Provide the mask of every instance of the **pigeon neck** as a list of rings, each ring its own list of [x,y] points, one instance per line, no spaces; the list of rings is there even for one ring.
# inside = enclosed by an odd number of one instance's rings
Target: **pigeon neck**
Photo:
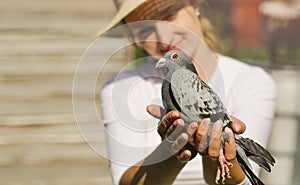
[[[173,72],[169,71],[168,71],[165,77],[165,78],[169,83],[171,80]]]

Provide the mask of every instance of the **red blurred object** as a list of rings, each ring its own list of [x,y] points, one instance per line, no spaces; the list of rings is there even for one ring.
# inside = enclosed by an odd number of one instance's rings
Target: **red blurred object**
[[[246,45],[250,47],[254,47],[260,45],[262,42],[262,16],[260,12],[259,11],[259,5],[261,2],[261,0],[232,0],[231,25],[232,23],[233,31],[233,40],[236,46],[237,45]]]

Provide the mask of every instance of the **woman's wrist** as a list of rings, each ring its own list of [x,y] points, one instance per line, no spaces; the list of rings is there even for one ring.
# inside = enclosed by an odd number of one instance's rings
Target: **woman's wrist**
[[[247,177],[245,176],[244,180],[240,183],[236,184],[239,185],[251,185],[251,183]]]
[[[237,160],[237,158],[235,158],[229,161],[229,162],[233,164],[233,165],[230,169],[230,171],[232,179],[229,179],[229,182],[234,182],[232,183],[238,184],[242,183],[245,179],[246,176],[245,175]]]

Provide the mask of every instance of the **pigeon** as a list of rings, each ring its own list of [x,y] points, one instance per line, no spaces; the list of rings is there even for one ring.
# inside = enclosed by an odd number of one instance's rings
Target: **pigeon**
[[[227,127],[232,129],[232,121],[230,118],[227,110],[219,96],[215,93],[213,89],[202,80],[198,75],[190,57],[189,57],[181,50],[170,50],[156,63],[155,68],[159,69],[164,68],[167,70],[162,85],[162,93],[163,105],[167,113],[168,112],[174,110],[180,111],[180,117],[184,120],[185,124],[193,122],[199,123],[206,118],[210,118],[212,125],[219,120],[222,122],[223,130]],[[252,160],[265,170],[271,173],[271,169],[270,165],[274,166],[275,160],[269,152],[261,145],[249,138],[244,138],[240,135],[234,134],[236,145],[236,156],[239,164],[252,185],[263,185],[264,183],[257,177],[253,171],[248,158]],[[232,167],[232,164],[226,161],[225,157],[221,158],[219,156],[219,164],[215,181],[217,185],[221,181],[224,185],[225,177],[231,178],[229,167]],[[224,143],[228,140],[228,135],[224,134],[223,133],[222,138],[221,152],[220,156],[223,154]],[[208,133],[210,134],[211,129]]]

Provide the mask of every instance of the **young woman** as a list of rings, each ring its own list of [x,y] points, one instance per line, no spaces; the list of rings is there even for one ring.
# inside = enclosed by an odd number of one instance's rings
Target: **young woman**
[[[233,132],[246,135],[264,146],[267,144],[274,112],[275,92],[275,86],[273,80],[262,69],[242,63],[236,60],[217,53],[212,54],[207,50],[203,49],[203,40],[212,51],[214,51],[214,38],[210,30],[210,25],[208,21],[202,14],[202,0],[120,0],[115,2],[118,8],[118,12],[110,24],[101,31],[100,35],[114,27],[120,22],[128,25],[128,34],[135,42],[136,46],[146,54],[146,62],[134,70],[122,72],[106,83],[102,91],[102,111],[103,121],[106,127],[109,158],[112,177],[115,184],[215,184],[218,163],[217,158],[222,154],[233,166],[229,169],[231,178],[225,176],[224,184],[250,184],[236,160],[236,149]],[[154,68],[156,61],[168,51],[175,48],[179,48],[191,56],[201,79],[212,86],[218,93],[223,94],[223,100],[233,120],[233,131],[229,129],[222,130],[220,124],[214,124],[209,143],[206,142],[210,123],[210,119],[205,119],[200,123],[185,123],[180,118],[180,112],[174,111],[164,114],[161,107],[161,86],[164,72]],[[230,140],[225,145],[224,153],[220,153],[220,149],[222,132],[230,136]],[[188,124],[186,131],[181,132],[184,124]],[[172,136],[172,141],[166,140],[165,136]],[[208,59],[209,54],[211,60],[207,63],[202,59]],[[257,166],[254,171],[258,172]],[[147,20],[158,20],[153,22]],[[151,116],[147,115],[146,110]]]

